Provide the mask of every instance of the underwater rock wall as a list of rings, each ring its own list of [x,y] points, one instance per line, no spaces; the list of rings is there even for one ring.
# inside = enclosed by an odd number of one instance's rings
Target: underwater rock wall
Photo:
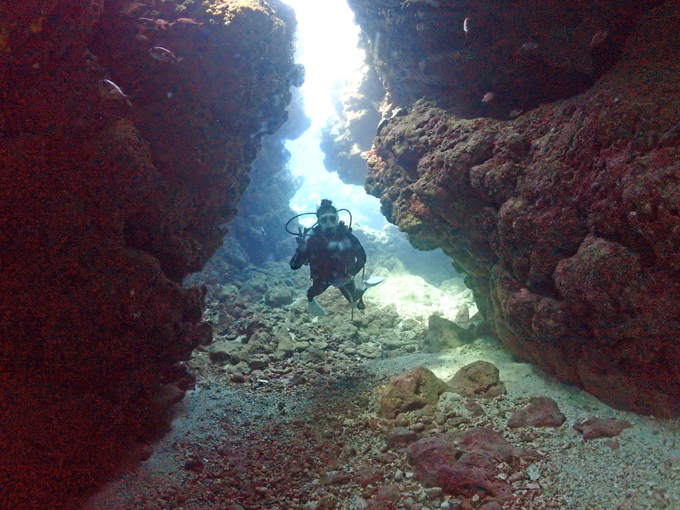
[[[294,98],[288,109],[289,119],[277,132],[262,139],[262,147],[250,173],[251,181],[238,206],[238,214],[229,225],[230,234],[240,245],[251,263],[259,265],[269,261],[288,259],[291,255],[291,236],[282,228],[282,224],[295,215],[289,204],[301,184],[301,179],[293,175],[287,164],[291,155],[285,146],[286,140],[295,140],[311,126],[311,120],[305,115],[302,96],[295,90]]]
[[[299,84],[301,69],[292,62],[292,41],[296,24],[293,11],[277,0],[251,0],[203,2],[95,0],[29,1],[2,8],[0,27],[0,263],[2,273],[0,295],[0,483],[3,508],[71,508],[84,492],[94,487],[128,455],[145,455],[144,441],[164,422],[164,408],[181,398],[192,380],[177,362],[188,359],[193,348],[211,338],[210,326],[202,322],[205,289],[180,287],[187,273],[200,270],[220,244],[248,182],[248,173],[264,135],[273,133],[286,121],[291,85]]]
[[[406,107],[408,114],[383,122],[368,164],[367,191],[380,198],[384,215],[408,235],[413,245],[423,249],[442,248],[475,292],[477,303],[508,350],[565,382],[579,385],[613,407],[665,417],[680,415],[680,181],[680,85],[680,40],[676,29],[680,2],[563,3],[406,1],[400,2],[349,0],[367,37],[366,44],[394,107]]]
[[[325,153],[324,166],[328,172],[337,172],[339,177],[344,183],[363,186],[367,173],[366,159],[376,133],[376,128],[381,118],[379,108],[385,94],[383,87],[373,67],[363,65],[357,74],[346,81],[343,86],[333,91],[334,106],[337,114],[329,120],[327,127],[322,130],[320,148]]]

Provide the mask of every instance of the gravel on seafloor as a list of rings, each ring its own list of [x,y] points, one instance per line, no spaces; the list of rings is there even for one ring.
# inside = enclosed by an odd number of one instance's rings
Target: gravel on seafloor
[[[590,395],[549,378],[532,367],[511,357],[496,341],[484,337],[464,346],[432,354],[409,352],[412,338],[399,324],[384,327],[380,334],[386,339],[392,333],[404,336],[404,349],[383,349],[376,359],[353,352],[342,339],[332,336],[350,317],[333,317],[335,296],[322,302],[330,316],[313,324],[317,341],[278,361],[272,354],[256,359],[257,370],[241,364],[211,362],[207,350],[195,352],[188,364],[198,376],[196,386],[177,407],[171,431],[151,446],[152,455],[132,469],[120,475],[84,505],[83,510],[140,510],[163,509],[187,510],[386,509],[429,510],[442,509],[481,510],[560,509],[680,509],[680,436],[678,420],[661,420],[613,410]],[[513,500],[492,502],[482,494],[471,497],[446,494],[438,487],[424,487],[406,458],[405,446],[388,447],[384,435],[394,424],[377,417],[376,392],[390,377],[423,364],[446,382],[459,368],[476,360],[487,360],[497,366],[508,393],[495,398],[473,400],[480,408],[468,417],[412,412],[401,416],[402,424],[422,437],[486,426],[500,432],[513,445],[533,448],[539,460],[497,465],[498,478],[511,484]],[[508,417],[539,395],[553,398],[567,419],[559,428],[507,428]],[[618,436],[587,441],[571,426],[592,416],[625,419],[633,425]],[[292,305],[270,310],[264,303],[246,304],[302,335],[312,321]],[[359,335],[354,344],[380,341]],[[377,298],[371,303],[367,293],[368,306],[380,307]]]

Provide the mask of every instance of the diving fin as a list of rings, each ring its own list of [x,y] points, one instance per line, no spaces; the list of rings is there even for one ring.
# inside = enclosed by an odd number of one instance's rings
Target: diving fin
[[[308,312],[312,315],[319,317],[325,316],[325,312],[321,306],[317,303],[315,299],[311,300],[313,301],[308,301]]]
[[[381,283],[385,280],[386,277],[382,276],[374,276],[366,280],[363,281],[363,291],[367,290],[369,288],[377,285]]]

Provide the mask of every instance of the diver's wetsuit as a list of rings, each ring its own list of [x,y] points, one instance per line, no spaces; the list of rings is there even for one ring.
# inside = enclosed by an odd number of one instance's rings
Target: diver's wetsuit
[[[317,226],[307,241],[307,246],[305,250],[297,250],[290,262],[291,269],[296,270],[303,265],[309,264],[313,283],[306,293],[309,301],[321,294],[332,284],[337,287],[351,304],[359,300],[358,308],[363,309],[364,305],[361,299],[363,292],[356,289],[353,278],[363,267],[366,261],[366,254],[361,244],[344,223],[340,222],[334,231],[325,231]]]

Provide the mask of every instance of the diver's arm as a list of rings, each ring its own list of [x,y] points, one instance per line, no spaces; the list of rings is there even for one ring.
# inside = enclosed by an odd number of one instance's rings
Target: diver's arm
[[[292,270],[297,270],[303,265],[309,264],[309,255],[308,248],[300,249],[302,247],[299,245],[290,261],[290,266]]]

